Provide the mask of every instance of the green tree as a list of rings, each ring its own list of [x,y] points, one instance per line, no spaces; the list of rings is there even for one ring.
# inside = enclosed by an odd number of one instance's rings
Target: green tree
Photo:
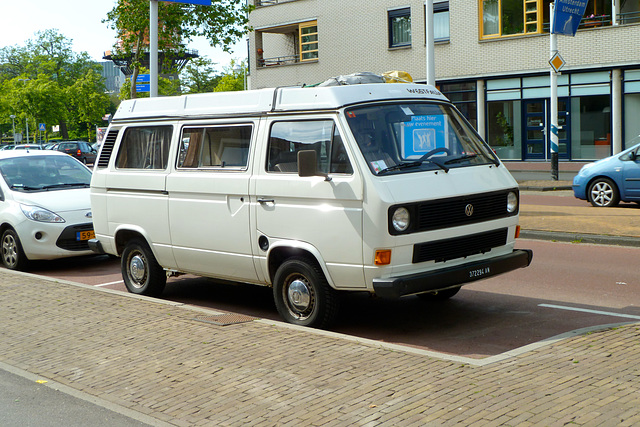
[[[206,58],[197,58],[197,59],[190,61],[181,72],[180,77],[182,91],[186,93],[201,93],[212,92],[222,78],[214,67],[215,63]]]
[[[104,83],[102,77],[90,69],[71,86],[66,89],[68,98],[71,106],[74,113],[73,117],[75,122],[86,127],[88,141],[92,141],[92,131],[95,127],[94,125],[102,122],[102,118],[109,106],[109,98],[105,91]]]
[[[252,7],[243,0],[213,0],[211,6],[158,2],[158,48],[166,54],[185,51],[185,44],[197,36],[204,36],[212,46],[219,46],[228,53],[231,45],[244,35],[248,30],[248,13]],[[133,73],[132,78],[134,82],[138,76],[144,53],[148,52],[149,36],[149,0],[118,0],[117,4],[108,14],[104,22],[117,31],[121,43],[113,48],[118,53],[132,57]],[[136,97],[135,85],[131,85],[131,99]]]
[[[57,30],[51,29],[35,33],[36,37],[27,41],[25,46],[13,46],[0,48],[0,83],[4,83],[7,89],[0,92],[0,98],[5,100],[0,102],[9,114],[24,115],[31,117],[37,117],[48,125],[58,124],[63,138],[69,138],[67,126],[67,120],[71,120],[70,124],[73,129],[77,121],[73,120],[76,113],[73,107],[73,103],[67,97],[71,92],[66,89],[73,85],[90,71],[99,76],[100,65],[93,62],[86,52],[76,53],[72,51],[72,41],[61,34]],[[30,96],[36,96],[43,91],[54,92],[54,85],[56,96],[51,102],[51,107],[48,112],[25,111],[38,108],[14,99],[13,93],[17,93],[21,99]],[[26,85],[17,83],[28,81]],[[48,116],[46,122],[43,116]],[[101,116],[106,112],[100,111]]]
[[[245,80],[247,68],[246,66],[246,62],[242,62],[238,64],[233,60],[230,65],[224,68],[224,72],[219,82],[214,89],[214,92],[233,91],[241,91],[245,89]]]
[[[9,108],[17,117],[22,124],[26,119],[29,123],[30,135],[35,135],[38,123],[44,123],[49,124],[58,123],[60,117],[65,117],[65,106],[66,100],[63,92],[57,83],[48,76],[43,74],[34,79],[20,78],[16,78],[6,82],[6,87],[8,91],[7,103],[9,104]]]

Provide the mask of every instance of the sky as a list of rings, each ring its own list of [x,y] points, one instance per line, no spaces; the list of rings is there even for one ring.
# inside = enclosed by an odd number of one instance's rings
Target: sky
[[[115,0],[0,0],[0,47],[13,46],[24,46],[27,39],[36,39],[36,32],[51,29],[56,29],[68,39],[72,40],[74,52],[79,53],[84,51],[97,61],[103,61],[102,57],[105,51],[111,50],[116,41],[115,31],[108,28],[107,24],[101,22],[115,5]],[[232,47],[232,54],[225,53],[219,48],[211,48],[205,38],[198,38],[186,47],[198,50],[201,57],[206,57],[216,63],[216,68],[222,70],[222,66],[228,66],[232,59],[241,60],[246,59],[246,40],[242,40]]]

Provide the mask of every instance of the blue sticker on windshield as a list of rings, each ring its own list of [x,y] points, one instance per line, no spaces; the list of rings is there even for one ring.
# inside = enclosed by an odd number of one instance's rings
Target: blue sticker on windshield
[[[402,155],[404,159],[417,158],[434,149],[446,146],[445,139],[445,115],[426,115],[422,116],[413,116],[409,122],[403,123],[402,144]]]

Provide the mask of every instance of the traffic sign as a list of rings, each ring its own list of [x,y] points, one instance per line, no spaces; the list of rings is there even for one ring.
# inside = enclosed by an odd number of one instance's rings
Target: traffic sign
[[[136,84],[136,92],[150,92],[150,84],[148,83],[144,84]]]
[[[44,131],[42,132],[46,131],[46,124],[44,123],[39,123],[39,131]]]
[[[574,36],[577,30],[581,20],[585,12],[588,0],[555,0],[554,13],[552,29],[552,33]]]
[[[549,63],[556,73],[558,73],[566,63],[566,62],[558,52],[555,52],[555,53],[549,61]]]
[[[136,83],[149,83],[150,81],[150,74],[139,74],[136,79]]]

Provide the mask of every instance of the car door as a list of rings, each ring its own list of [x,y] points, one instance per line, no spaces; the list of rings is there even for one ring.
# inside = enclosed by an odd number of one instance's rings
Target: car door
[[[249,229],[250,200],[249,195],[250,164],[249,155],[255,123],[247,120],[240,122],[220,122],[203,125],[184,125],[181,130],[176,170],[167,178],[167,189],[169,196],[169,225],[174,256],[179,270],[201,275],[248,282],[257,282],[257,277],[253,262]]]
[[[623,166],[623,183],[624,189],[620,189],[624,192],[623,196],[625,200],[640,200],[640,159],[638,149],[636,149],[625,155],[621,159]]]
[[[338,124],[332,115],[310,117],[265,119],[266,146],[262,148],[260,164],[256,165],[252,183],[252,191],[256,196],[255,210],[256,226],[254,240],[262,243],[257,255],[263,274],[268,278],[267,254],[265,247],[287,246],[311,250],[324,262],[330,275],[329,280],[338,280],[343,288],[363,286],[362,252],[363,190],[362,179],[343,140]],[[330,180],[320,176],[300,177],[297,172],[297,152],[303,150],[316,150],[319,170],[328,173]]]

